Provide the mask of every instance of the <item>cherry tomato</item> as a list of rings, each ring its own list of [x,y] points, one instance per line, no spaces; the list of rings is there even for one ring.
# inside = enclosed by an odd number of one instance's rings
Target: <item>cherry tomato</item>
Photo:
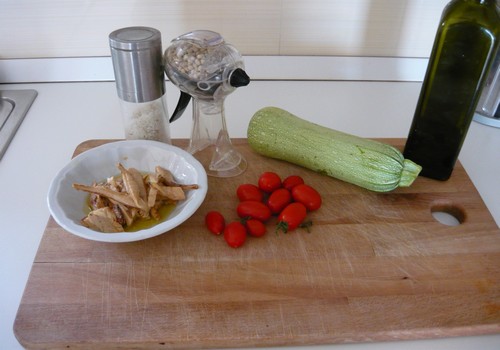
[[[308,185],[304,184],[300,184],[292,188],[292,197],[294,201],[299,202],[305,205],[308,211],[312,211],[316,210],[320,208],[322,203],[322,199],[319,193],[315,189]]]
[[[303,178],[297,175],[293,175],[289,176],[283,180],[283,187],[289,190],[290,190],[297,185],[302,184],[304,184],[304,182]]]
[[[305,206],[301,203],[297,202],[293,202],[287,206],[283,210],[278,217],[278,222],[277,226],[276,231],[282,231],[285,233],[295,230],[298,226],[302,224],[307,214],[307,210]]]
[[[271,216],[271,211],[264,203],[256,201],[243,201],[238,204],[237,209],[237,213],[240,218],[250,218],[258,220],[264,222],[268,220]]]
[[[241,223],[236,221],[230,223],[225,227],[224,232],[224,238],[228,245],[234,248],[238,248],[245,243],[247,233],[245,226]]]
[[[251,200],[258,201],[262,201],[263,197],[263,194],[261,190],[256,185],[250,184],[243,184],[237,187],[237,196],[240,201],[246,201]]]
[[[277,174],[273,172],[265,172],[263,173],[262,173],[258,180],[258,187],[263,191],[267,193],[270,193],[277,189],[281,187],[281,179],[278,174]]]
[[[258,220],[254,219],[250,219],[246,221],[245,226],[249,234],[255,237],[259,237],[263,236],[266,232],[266,227],[264,223]]]
[[[205,222],[206,226],[209,230],[211,232],[217,235],[220,235],[223,231],[225,227],[225,220],[223,216],[220,212],[216,211],[211,211],[206,214],[205,218]]]
[[[267,201],[267,205],[270,209],[272,213],[273,214],[277,214],[281,212],[292,200],[292,197],[290,191],[284,188],[280,188],[272,192]]]

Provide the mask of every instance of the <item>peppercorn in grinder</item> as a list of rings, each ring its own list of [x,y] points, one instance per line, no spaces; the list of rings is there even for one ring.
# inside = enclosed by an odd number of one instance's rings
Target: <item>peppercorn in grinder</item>
[[[216,32],[204,30],[199,30],[187,33],[172,40],[171,45],[165,50],[164,57],[165,72],[172,83],[176,85],[181,91],[180,99],[176,108],[170,119],[171,123],[181,116],[193,97],[193,123],[191,137],[187,151],[195,156],[204,166],[208,175],[219,177],[229,177],[236,176],[245,171],[247,163],[244,157],[233,146],[226,127],[224,108],[224,99],[238,87],[249,85],[250,79],[244,70],[244,63],[241,55],[233,46],[225,42],[222,36]]]

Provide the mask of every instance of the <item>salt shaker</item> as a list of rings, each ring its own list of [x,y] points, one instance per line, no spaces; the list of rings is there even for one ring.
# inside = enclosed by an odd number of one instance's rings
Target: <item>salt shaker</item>
[[[118,96],[120,101],[123,117],[126,139],[138,139],[153,140],[171,144],[165,88],[165,82],[162,58],[161,33],[157,29],[146,27],[127,27],[113,31],[109,36],[109,40]]]

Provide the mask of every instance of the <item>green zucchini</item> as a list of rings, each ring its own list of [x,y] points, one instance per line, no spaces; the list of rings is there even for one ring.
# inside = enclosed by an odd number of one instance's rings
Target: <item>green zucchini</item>
[[[406,187],[411,185],[421,170],[421,166],[403,157],[399,150],[387,144],[372,140],[348,134],[315,124],[300,118],[282,109],[274,107],[265,107],[255,113],[251,119],[247,131],[248,143],[254,151],[265,156],[290,162],[304,167],[376,192],[387,192],[399,187]]]

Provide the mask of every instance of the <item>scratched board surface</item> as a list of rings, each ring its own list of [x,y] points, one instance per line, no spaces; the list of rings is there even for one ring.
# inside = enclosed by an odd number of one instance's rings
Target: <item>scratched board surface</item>
[[[89,241],[67,233],[49,217],[16,318],[14,330],[21,344],[28,348],[195,348],[208,348],[295,345],[379,341],[496,333],[500,332],[500,231],[460,163],[451,179],[445,183],[419,177],[411,187],[383,194],[371,192],[288,163],[262,157],[252,152],[244,140],[233,140],[234,144],[247,158],[249,166],[244,175],[227,179],[209,177],[209,190],[203,205],[188,221],[170,232],[144,241],[114,244]],[[236,187],[242,183],[255,183],[262,171],[274,171],[283,177],[294,174],[300,175],[323,195],[323,207],[308,216],[314,222],[311,231],[299,230],[286,234],[274,234],[275,220],[268,222],[268,233],[262,238],[248,238],[244,246],[238,249],[229,248],[222,237],[210,234],[204,226],[204,215],[211,210],[220,210],[228,221],[236,220]],[[458,226],[443,225],[433,218],[431,211],[450,211],[462,221]],[[79,153],[110,140],[90,140],[81,144],[74,153]],[[401,146],[405,140],[386,139],[381,141]]]

